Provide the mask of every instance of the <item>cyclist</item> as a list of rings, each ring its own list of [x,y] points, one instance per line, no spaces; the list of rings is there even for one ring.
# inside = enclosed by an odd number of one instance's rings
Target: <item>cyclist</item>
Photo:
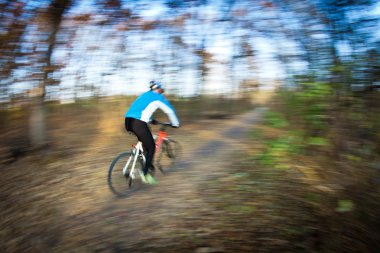
[[[125,116],[125,127],[128,132],[133,132],[142,143],[146,154],[146,162],[143,171],[143,177],[142,179],[144,183],[155,184],[156,180],[149,171],[155,169],[152,163],[155,151],[155,143],[152,134],[148,125],[154,112],[159,109],[166,113],[173,127],[179,127],[180,125],[179,121],[173,106],[167,101],[163,94],[164,90],[161,83],[154,81],[150,81],[150,90],[139,96],[131,105]]]

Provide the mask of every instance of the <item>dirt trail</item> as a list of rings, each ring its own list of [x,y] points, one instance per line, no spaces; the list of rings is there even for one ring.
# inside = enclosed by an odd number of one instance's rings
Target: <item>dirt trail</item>
[[[42,173],[31,180],[16,169],[19,164],[14,164],[8,180],[19,180],[19,184],[24,186],[17,189],[17,185],[10,185],[8,191],[1,195],[10,201],[2,202],[5,217],[0,224],[7,229],[2,229],[0,251],[5,252],[176,252],[229,252],[225,245],[217,240],[209,240],[216,237],[225,225],[226,213],[209,203],[213,191],[204,192],[205,187],[216,178],[222,178],[230,173],[228,166],[232,165],[231,156],[236,154],[246,143],[245,133],[260,117],[262,108],[226,121],[204,121],[202,125],[184,126],[173,133],[174,138],[182,144],[183,154],[176,166],[168,175],[160,176],[158,185],[149,187],[124,199],[117,198],[111,194],[107,187],[106,179],[108,167],[113,158],[125,148],[125,143],[120,141],[117,136],[111,136],[95,149],[89,149],[74,155],[70,154],[62,161],[50,161]],[[39,160],[30,160],[31,170],[39,167]]]

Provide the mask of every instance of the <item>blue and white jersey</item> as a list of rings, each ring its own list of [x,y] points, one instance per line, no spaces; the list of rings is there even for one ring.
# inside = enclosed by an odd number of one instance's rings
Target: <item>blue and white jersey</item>
[[[172,105],[167,101],[163,95],[152,91],[149,91],[144,93],[135,100],[131,105],[128,111],[126,112],[125,117],[129,117],[138,119],[148,123],[150,121],[151,117],[155,111],[159,108],[160,109],[167,114],[170,121],[173,126],[179,126],[179,121],[176,115],[176,113]]]

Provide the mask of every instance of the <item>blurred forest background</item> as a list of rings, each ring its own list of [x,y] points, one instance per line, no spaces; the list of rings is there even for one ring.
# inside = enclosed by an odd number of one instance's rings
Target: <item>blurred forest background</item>
[[[0,163],[3,168],[25,156],[42,152],[46,154],[62,143],[57,138],[57,134],[66,123],[72,123],[69,135],[81,128],[96,132],[98,123],[104,128],[121,128],[123,115],[129,104],[137,95],[146,90],[150,79],[161,81],[165,86],[167,95],[176,107],[183,124],[195,122],[201,119],[225,119],[260,106],[268,107],[261,126],[252,130],[249,137],[255,143],[255,154],[242,165],[247,170],[252,166],[260,166],[282,170],[304,165],[300,170],[306,175],[324,182],[322,192],[335,193],[327,196],[319,193],[308,194],[307,200],[317,215],[327,236],[338,232],[342,237],[324,245],[326,252],[374,252],[379,249],[380,165],[380,5],[377,0],[256,0],[220,0],[216,1],[198,0],[179,1],[67,0],[0,0]],[[358,239],[353,251],[349,251],[349,240]],[[264,104],[260,99],[263,94],[271,96]],[[82,140],[73,138],[78,144],[87,141],[85,134]],[[344,244],[344,251],[338,248]]]
[[[316,129],[309,129],[313,135],[321,135],[326,121],[330,127],[347,121],[359,120],[355,127],[376,127],[379,122],[368,123],[367,116],[376,121],[370,111],[375,109],[379,71],[379,4],[375,1],[298,1],[296,3],[285,1],[165,1],[75,1],[1,1],[1,76],[0,87],[2,134],[17,117],[17,110],[28,115],[29,120],[22,124],[29,134],[25,145],[35,147],[48,143],[46,104],[74,103],[84,99],[100,98],[112,95],[136,95],[146,90],[149,79],[157,79],[165,83],[168,93],[184,100],[192,100],[207,96],[207,101],[226,97],[231,103],[225,108],[206,104],[203,109],[186,106],[187,113],[196,118],[198,114],[219,113],[225,109],[233,108],[232,103],[243,98],[248,99],[260,88],[286,91],[313,101],[300,101],[292,97],[292,102],[307,103],[308,123]],[[369,135],[373,130],[350,131]]]

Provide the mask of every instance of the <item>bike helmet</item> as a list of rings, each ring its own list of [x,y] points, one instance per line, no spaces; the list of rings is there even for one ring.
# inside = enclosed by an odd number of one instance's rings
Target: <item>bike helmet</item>
[[[153,90],[159,89],[163,89],[162,84],[159,82],[152,80],[154,81],[150,81],[150,89]]]

